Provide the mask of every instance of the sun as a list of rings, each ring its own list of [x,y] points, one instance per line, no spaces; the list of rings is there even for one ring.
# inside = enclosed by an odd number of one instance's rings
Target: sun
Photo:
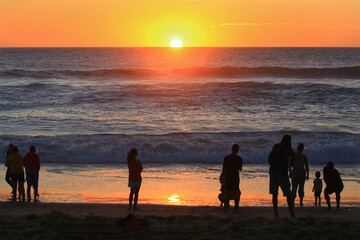
[[[173,40],[172,40],[170,44],[170,47],[177,48],[179,48],[183,46],[183,45],[182,41],[181,41],[177,39]]]

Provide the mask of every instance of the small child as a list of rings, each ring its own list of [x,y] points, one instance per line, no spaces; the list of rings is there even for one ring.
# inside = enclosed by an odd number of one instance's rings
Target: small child
[[[320,173],[318,170],[315,175],[316,177],[317,178],[313,181],[314,185],[312,191],[314,192],[315,200],[315,204],[313,205],[317,206],[317,199],[318,201],[318,206],[321,206],[321,199],[320,195],[321,197],[322,187],[322,180],[320,178]]]

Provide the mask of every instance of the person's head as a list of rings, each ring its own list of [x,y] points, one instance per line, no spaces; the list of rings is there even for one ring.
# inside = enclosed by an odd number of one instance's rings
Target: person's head
[[[334,168],[334,163],[331,161],[330,160],[327,164],[327,168],[332,169]]]
[[[8,149],[11,150],[15,147],[14,146],[13,144],[9,144]]]
[[[233,154],[236,154],[239,150],[239,145],[237,144],[233,144],[232,146],[232,150],[231,148]]]
[[[36,150],[35,146],[31,145],[29,149],[31,151],[29,152],[35,153],[36,151]]]
[[[289,135],[284,135],[282,139],[282,143],[288,145],[292,146],[291,145],[291,136]]]
[[[130,149],[130,150],[127,154],[127,161],[129,161],[133,159],[134,158],[136,158],[138,153],[136,148],[134,148]]]
[[[14,146],[12,150],[13,152],[13,153],[17,154],[19,149],[18,148],[17,146]]]
[[[316,178],[320,178],[321,174],[320,171],[317,171],[315,174]]]
[[[300,151],[302,153],[304,149],[304,144],[303,143],[299,143],[297,148],[299,153]]]

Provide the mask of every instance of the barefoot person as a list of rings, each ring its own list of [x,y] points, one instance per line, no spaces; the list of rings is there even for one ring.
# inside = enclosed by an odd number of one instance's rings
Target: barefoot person
[[[326,164],[328,165],[323,168],[323,177],[326,184],[326,187],[324,191],[324,195],[328,206],[328,210],[331,210],[330,197],[331,194],[334,193],[336,194],[336,198],[337,210],[339,210],[340,204],[340,198],[341,198],[340,194],[344,187],[342,180],[339,173],[334,167],[334,163],[330,161]]]
[[[304,147],[304,143],[299,143],[297,148],[298,152],[291,158],[289,167],[289,171],[292,181],[292,194],[293,200],[295,203],[296,193],[297,189],[299,188],[298,192],[300,200],[300,207],[304,206],[303,205],[304,192],[304,188],[305,180],[309,180],[309,173],[308,160],[307,156],[303,154]]]
[[[23,160],[23,156],[21,156],[18,152],[18,147],[14,146],[12,154],[7,158],[5,165],[9,168],[9,172],[11,180],[13,192],[13,197],[11,198],[15,201],[16,201],[17,191],[17,185],[19,185],[19,196],[23,201],[25,200],[24,185],[24,175]]]
[[[240,171],[242,171],[242,165],[243,161],[241,157],[237,155],[237,154],[239,150],[239,145],[235,143],[232,147],[232,153],[224,158],[222,171],[224,178],[224,186],[225,190],[224,203],[224,207],[227,208],[229,207],[229,201],[230,199],[234,199],[235,203],[235,209],[239,208],[240,194],[241,194],[239,186],[240,181],[239,172]]]
[[[38,182],[39,178],[40,162],[39,157],[36,153],[36,149],[34,145],[30,146],[30,152],[27,153],[24,158],[24,166],[26,169],[27,190],[27,195],[29,203],[31,200],[31,186],[33,187],[34,191],[34,202],[38,201],[37,200],[38,194]]]
[[[278,217],[278,188],[281,187],[283,194],[287,197],[287,201],[291,217],[295,217],[294,211],[293,202],[290,189],[290,183],[288,173],[289,157],[295,155],[291,147],[291,135],[283,135],[282,142],[274,145],[269,157],[270,171],[269,170],[270,176],[270,194],[273,194],[272,200],[274,212],[275,216]]]
[[[138,153],[136,149],[132,148],[127,154],[127,163],[129,171],[129,179],[128,186],[130,187],[129,204],[129,210],[130,210],[132,206],[132,202],[134,201],[134,206],[132,207],[136,210],[137,208],[138,196],[142,180],[141,173],[143,169],[143,167],[140,161],[136,159]]]
[[[322,185],[322,180],[320,178],[321,174],[320,171],[317,171],[315,175],[316,177],[316,178],[313,182],[313,187],[312,191],[314,192],[315,200],[315,206],[321,206],[321,195],[323,184]]]

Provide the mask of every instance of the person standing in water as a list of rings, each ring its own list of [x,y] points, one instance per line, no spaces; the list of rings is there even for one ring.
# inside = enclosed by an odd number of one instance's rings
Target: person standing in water
[[[305,180],[309,180],[309,173],[308,160],[307,156],[303,154],[304,147],[304,143],[299,143],[297,148],[298,152],[291,158],[289,167],[289,171],[292,181],[292,194],[293,200],[295,203],[296,193],[297,189],[299,188],[298,192],[300,200],[300,207],[304,206],[303,202],[304,194],[304,188]]]
[[[141,171],[143,170],[143,167],[140,161],[136,159],[138,153],[136,148],[132,148],[127,154],[127,163],[129,171],[129,178],[128,187],[130,187],[129,202],[129,210],[131,210],[133,200],[134,202],[133,209],[136,210],[137,208],[138,197],[140,188],[142,181]]]

